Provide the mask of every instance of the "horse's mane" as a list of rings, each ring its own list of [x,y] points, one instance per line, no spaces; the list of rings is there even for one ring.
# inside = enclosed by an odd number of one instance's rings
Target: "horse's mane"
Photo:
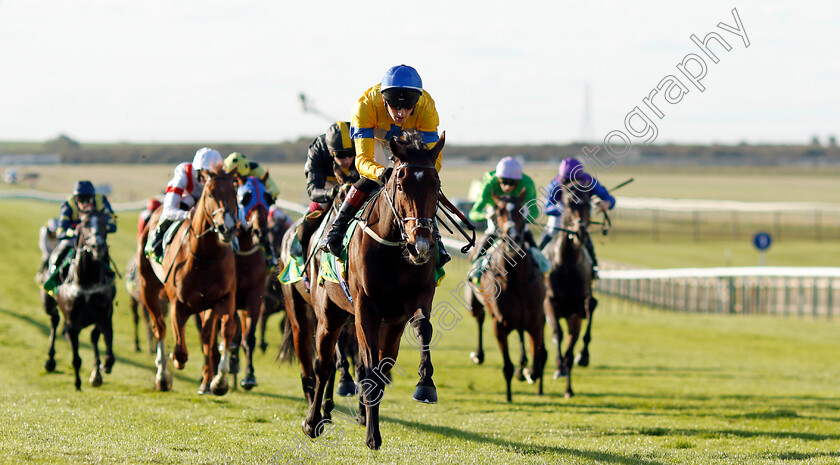
[[[403,161],[410,163],[417,162],[427,162],[431,157],[430,149],[426,143],[424,142],[422,134],[416,129],[409,129],[404,132],[402,137],[394,139],[396,143],[403,147],[406,153]]]

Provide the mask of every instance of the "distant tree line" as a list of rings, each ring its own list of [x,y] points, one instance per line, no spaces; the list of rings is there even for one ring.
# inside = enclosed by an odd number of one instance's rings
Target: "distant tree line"
[[[826,147],[813,140],[807,145],[752,145],[744,143],[736,145],[680,145],[670,144],[643,146],[634,146],[622,161],[627,164],[840,164],[840,150],[832,137]],[[63,163],[133,164],[138,163],[177,163],[191,159],[196,150],[205,144],[81,143],[66,135],[62,135],[42,143],[32,142],[0,142],[0,154],[43,153],[59,153]],[[558,161],[566,157],[581,156],[583,146],[594,147],[598,144],[571,143],[560,145],[447,145],[446,155],[449,160],[482,161],[494,161],[506,156],[517,156],[529,161]],[[247,143],[206,144],[218,150],[224,155],[237,151],[252,159],[264,162],[304,162],[309,144],[316,137],[302,137],[295,141],[259,144]]]

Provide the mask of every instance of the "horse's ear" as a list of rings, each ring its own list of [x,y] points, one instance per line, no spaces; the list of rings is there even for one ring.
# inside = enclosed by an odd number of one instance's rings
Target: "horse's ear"
[[[432,154],[434,159],[436,160],[439,155],[445,144],[445,132],[444,130],[441,134],[439,139],[432,150]]]
[[[390,152],[391,150],[392,155],[398,159],[404,159],[406,152],[399,140],[397,136],[392,136],[389,142]]]

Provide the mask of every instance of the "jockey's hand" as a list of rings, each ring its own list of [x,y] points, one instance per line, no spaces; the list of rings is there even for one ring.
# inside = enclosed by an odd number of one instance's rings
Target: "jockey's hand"
[[[192,220],[194,216],[195,212],[195,207],[192,207],[188,212],[187,216],[187,220]]]
[[[379,179],[383,184],[386,183],[390,176],[393,171],[393,167],[388,167],[383,170],[378,177]]]
[[[336,184],[329,189],[328,194],[330,198],[335,198],[338,193],[340,189],[340,185]]]
[[[593,203],[596,209],[600,212],[604,213],[608,210],[610,205],[609,202],[601,200],[602,199],[596,199]]]

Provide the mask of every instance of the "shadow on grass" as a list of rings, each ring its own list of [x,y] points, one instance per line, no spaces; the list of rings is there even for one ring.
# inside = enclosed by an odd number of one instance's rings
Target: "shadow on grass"
[[[782,431],[778,432],[774,431],[752,431],[729,429],[712,430],[710,429],[688,429],[676,428],[672,429],[658,428],[641,428],[634,430],[628,430],[627,434],[633,435],[660,436],[672,435],[681,436],[694,436],[706,439],[716,439],[724,437],[753,438],[766,438],[784,439],[791,438],[811,441],[840,440],[840,434],[822,434],[802,432]]]
[[[413,429],[431,433],[439,434],[446,437],[451,437],[483,445],[492,445],[506,449],[521,455],[555,454],[607,463],[624,464],[660,465],[663,463],[605,452],[574,449],[570,448],[535,445],[488,437],[472,432],[446,426],[435,426],[417,422],[382,416],[382,421],[401,425]]]

